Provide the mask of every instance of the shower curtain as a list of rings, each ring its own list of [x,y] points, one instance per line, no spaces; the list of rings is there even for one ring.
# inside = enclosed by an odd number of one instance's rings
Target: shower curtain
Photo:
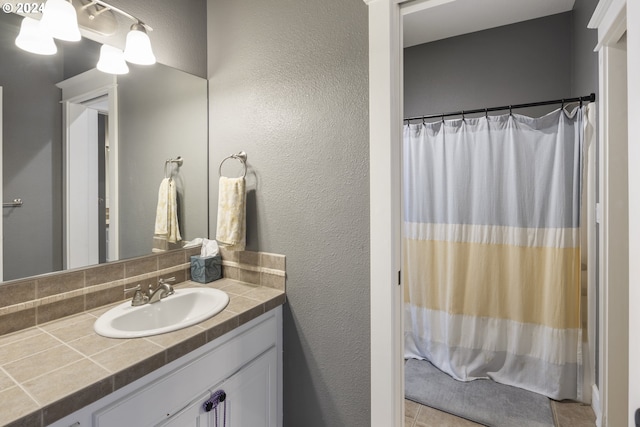
[[[555,399],[581,399],[580,260],[580,205],[583,157],[583,116],[587,107],[579,107],[570,112],[560,109],[540,118],[511,114],[405,126],[403,164],[405,324],[405,358],[428,359],[437,367],[458,380],[467,381],[483,378],[533,391]]]

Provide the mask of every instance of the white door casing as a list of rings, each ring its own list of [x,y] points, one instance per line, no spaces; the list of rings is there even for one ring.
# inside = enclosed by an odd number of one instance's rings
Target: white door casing
[[[70,171],[73,167],[75,144],[71,130],[72,119],[77,112],[77,107],[88,109],[81,104],[100,97],[107,97],[108,112],[109,116],[108,124],[109,144],[109,190],[110,194],[109,207],[110,219],[108,237],[109,242],[107,260],[119,260],[119,209],[118,190],[119,186],[118,171],[118,136],[117,83],[116,76],[107,74],[93,69],[57,84],[62,90],[64,144],[63,149],[64,195],[63,268],[71,268],[79,265],[77,259],[87,258],[90,265],[97,263],[97,222],[91,231],[85,228],[84,234],[79,234],[82,229],[74,219],[76,217],[73,195],[77,190],[78,184],[75,178],[70,175]],[[82,209],[87,217],[82,222],[95,221],[90,218],[97,218],[97,177],[94,193],[88,197],[95,197],[95,210],[86,207]],[[90,244],[95,248],[95,255],[86,256],[79,253],[74,246],[89,246],[89,240],[95,243]],[[85,169],[86,172],[97,176],[96,166],[92,166],[94,170]],[[92,165],[98,165],[96,160]]]

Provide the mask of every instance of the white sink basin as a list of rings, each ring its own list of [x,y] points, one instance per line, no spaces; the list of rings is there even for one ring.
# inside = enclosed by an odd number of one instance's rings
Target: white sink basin
[[[155,303],[138,306],[131,306],[131,300],[127,301],[111,309],[100,316],[94,324],[95,332],[103,336],[113,338],[131,338],[155,335],[177,330],[193,325],[213,316],[223,310],[229,302],[229,296],[221,290],[208,288],[186,288],[175,290],[174,294]]]

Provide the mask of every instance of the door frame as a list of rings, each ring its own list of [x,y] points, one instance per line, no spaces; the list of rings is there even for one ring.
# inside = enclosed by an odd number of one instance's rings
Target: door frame
[[[402,339],[402,288],[397,285],[401,262],[400,227],[402,95],[402,32],[401,7],[407,0],[363,0],[368,6],[369,22],[370,206],[370,246],[371,396],[371,426],[376,427],[402,426],[404,421],[403,386],[403,358],[400,352]],[[624,360],[637,360],[640,355],[640,340],[633,341],[627,333],[640,325],[640,265],[640,194],[632,183],[640,182],[640,170],[634,161],[640,158],[640,128],[632,128],[640,116],[640,105],[633,100],[640,98],[640,4],[623,0],[600,0],[598,7],[604,10],[621,5],[626,10],[628,86],[628,115],[630,119],[628,153],[629,170],[628,179],[629,248],[627,261],[628,281],[619,284],[617,288],[628,291],[628,322],[622,330],[614,331],[611,324],[604,326],[612,332],[623,334],[617,340],[625,340],[629,350]],[[627,364],[620,368],[628,371],[629,379],[627,410],[629,427],[633,425],[633,413],[640,404],[640,364]],[[417,0],[410,3],[411,8],[423,8],[440,4],[441,0]],[[615,313],[618,308],[609,300],[603,302],[609,313]],[[614,342],[604,342],[608,354],[615,354]],[[606,401],[608,392],[605,386],[597,397]],[[608,114],[605,104],[600,111],[601,116]],[[601,354],[600,364],[607,363],[605,354]],[[603,200],[602,213],[608,209]],[[603,407],[606,422],[606,412],[611,408]],[[606,288],[607,284],[601,282],[601,287]]]
[[[69,122],[71,105],[84,103],[97,98],[107,96],[109,115],[108,125],[110,153],[109,170],[109,187],[110,191],[109,212],[109,250],[106,258],[111,261],[119,259],[119,199],[118,195],[119,183],[118,173],[119,155],[118,126],[117,77],[92,69],[56,84],[62,91],[63,121],[63,164],[64,176],[63,199],[63,267],[67,268],[69,263],[71,247],[70,222],[71,205],[69,196],[70,192],[70,183],[67,171],[70,161],[70,151],[71,143],[69,130],[71,123]]]

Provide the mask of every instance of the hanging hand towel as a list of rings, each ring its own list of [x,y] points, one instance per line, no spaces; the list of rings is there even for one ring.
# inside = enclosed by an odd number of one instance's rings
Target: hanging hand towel
[[[246,237],[246,224],[245,220],[246,204],[245,181],[244,177],[234,178],[220,177],[219,186],[219,192],[216,240],[228,250],[241,251],[245,249]]]
[[[179,228],[177,213],[177,194],[174,180],[170,178],[164,178],[160,185],[158,193],[158,202],[157,206],[154,237],[163,239],[170,243],[175,243],[182,240]]]

